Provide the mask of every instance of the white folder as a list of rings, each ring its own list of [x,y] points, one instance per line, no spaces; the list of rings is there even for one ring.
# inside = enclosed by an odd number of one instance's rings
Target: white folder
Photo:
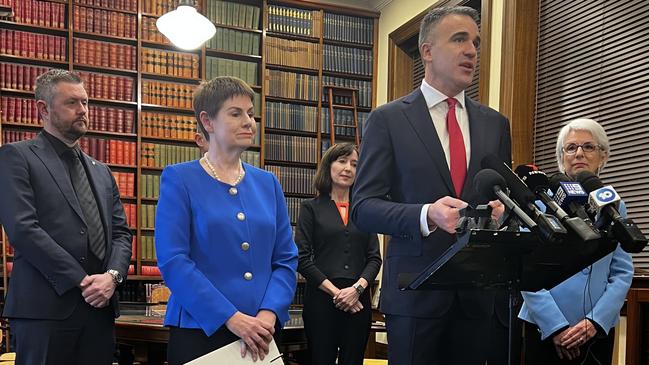
[[[269,352],[262,361],[258,358],[256,362],[253,362],[252,357],[248,351],[245,358],[241,358],[241,340],[236,341],[228,345],[202,356],[185,364],[188,365],[221,365],[225,364],[230,365],[249,365],[253,364],[258,365],[284,365],[280,353],[274,340],[274,338],[269,344]]]

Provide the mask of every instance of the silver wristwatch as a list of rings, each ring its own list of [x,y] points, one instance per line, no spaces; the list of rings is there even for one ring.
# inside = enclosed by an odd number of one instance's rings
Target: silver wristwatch
[[[360,283],[357,283],[352,286],[356,291],[360,296],[363,293],[365,289]]]
[[[116,270],[112,269],[110,269],[106,271],[106,273],[110,274],[114,283],[116,286],[121,284],[123,281],[124,280],[122,275]]]

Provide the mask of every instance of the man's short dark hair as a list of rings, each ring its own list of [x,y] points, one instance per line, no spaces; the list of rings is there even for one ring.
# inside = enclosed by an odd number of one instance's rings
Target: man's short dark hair
[[[326,151],[323,156],[314,178],[313,187],[322,195],[330,195],[332,188],[331,167],[332,163],[342,156],[350,156],[355,150],[358,154],[358,150],[353,143],[342,143],[338,144],[335,144]]]
[[[212,78],[211,80],[202,82],[195,91],[193,97],[193,106],[199,129],[202,134],[209,140],[209,136],[200,119],[200,113],[204,110],[211,119],[216,116],[226,100],[236,96],[248,96],[252,101],[254,98],[254,92],[246,82],[236,77],[226,76]]]
[[[479,14],[475,9],[465,6],[449,6],[447,7],[439,7],[431,9],[421,21],[418,43],[418,47],[421,48],[422,44],[427,41],[431,31],[444,17],[454,14],[467,16],[472,18],[477,25],[479,22]]]
[[[49,105],[51,105],[54,95],[55,88],[59,83],[64,82],[75,84],[82,84],[83,81],[79,75],[71,71],[59,69],[52,69],[38,76],[36,80],[35,95],[35,100],[43,100]]]

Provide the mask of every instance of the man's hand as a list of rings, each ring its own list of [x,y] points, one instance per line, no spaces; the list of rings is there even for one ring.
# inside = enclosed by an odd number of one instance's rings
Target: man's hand
[[[461,200],[448,196],[446,196],[439,199],[428,207],[427,215],[429,226],[436,226],[449,233],[454,234],[458,222],[460,218],[459,210],[465,208],[468,204]]]
[[[82,295],[87,303],[96,308],[102,308],[106,306],[114,293],[116,286],[113,281],[113,277],[107,273],[97,274],[84,277],[79,286],[82,291]]]
[[[259,357],[262,361],[269,351],[269,344],[273,338],[274,330],[274,326],[262,319],[244,314],[240,312],[236,312],[226,323],[226,327],[233,333],[241,339],[245,346],[241,345],[241,356],[243,359],[248,351],[255,362]],[[263,317],[267,316],[264,313]]]
[[[498,200],[493,200],[488,203],[488,204],[492,209],[491,216],[494,221],[499,221],[505,211],[505,206]]]

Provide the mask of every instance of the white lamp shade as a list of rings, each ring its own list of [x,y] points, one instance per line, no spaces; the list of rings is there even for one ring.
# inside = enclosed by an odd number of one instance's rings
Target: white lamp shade
[[[159,31],[164,35],[176,46],[185,50],[193,50],[201,47],[203,43],[213,37],[216,31],[215,26],[205,17],[197,12],[193,6],[181,5],[175,10],[167,13],[162,16],[156,21],[156,25]]]

